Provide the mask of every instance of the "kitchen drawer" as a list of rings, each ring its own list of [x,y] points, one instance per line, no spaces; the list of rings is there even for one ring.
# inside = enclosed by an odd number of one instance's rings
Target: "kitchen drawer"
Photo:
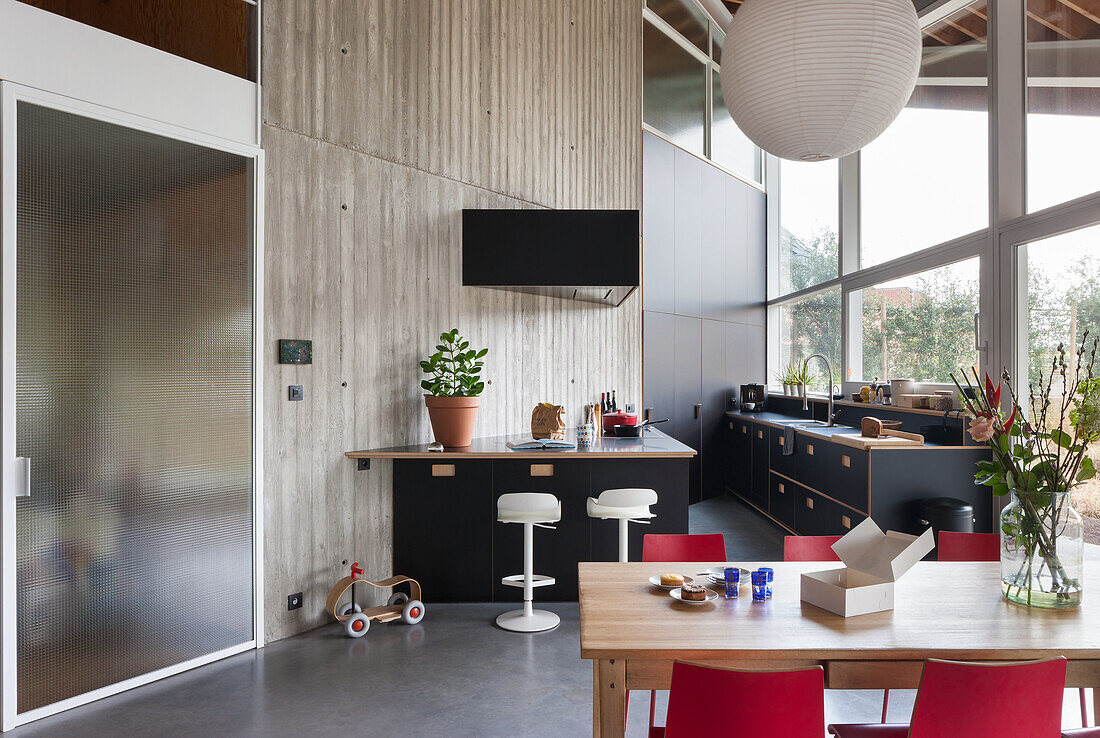
[[[768,506],[769,466],[769,451],[770,441],[769,428],[762,424],[754,424],[751,429],[751,447],[752,451],[751,480],[749,495],[749,501],[766,511]]]
[[[769,512],[777,520],[791,529],[795,529],[795,506],[802,488],[798,485],[785,478],[772,474],[769,499]]]
[[[534,557],[536,573],[555,577],[557,584],[540,589],[538,599],[545,601],[577,601],[577,562],[591,560],[591,522],[587,515],[585,502],[591,488],[592,461],[563,461],[548,454],[546,460],[497,460],[493,465],[493,498],[495,522],[495,501],[502,494],[514,492],[547,492],[555,495],[562,503],[562,518],[553,530],[534,528]],[[493,522],[493,601],[522,601],[522,588],[502,586],[500,580],[504,576],[522,573],[523,561],[523,525]],[[463,560],[467,551],[452,551],[448,554],[455,560]]]
[[[732,451],[730,458],[729,479],[729,487],[736,493],[746,499],[750,499],[752,459],[752,438],[754,431],[754,423],[748,420],[739,419],[730,421],[731,425]]]
[[[828,499],[805,488],[798,487],[795,505],[795,528],[800,535],[829,536],[838,536],[846,534],[850,529],[864,520],[865,516],[858,513],[843,505]]]
[[[828,447],[833,444],[799,432],[796,436],[796,454],[798,458],[795,479],[802,484],[815,490],[822,491],[827,487],[826,474],[828,466]]]
[[[770,439],[770,469],[792,479],[796,477],[796,464],[797,454],[784,455],[785,445],[785,430],[780,428],[768,427]]]
[[[393,570],[416,579],[434,602],[483,602],[491,600],[493,590],[491,558],[495,509],[492,462],[487,460],[454,461],[443,464],[428,461],[397,459],[393,464]],[[463,547],[459,557],[454,549],[455,537],[462,537]]]
[[[868,452],[832,443],[822,444],[827,450],[825,456],[826,465],[824,485],[816,488],[821,492],[864,513],[869,510],[868,489],[869,482],[868,461]]]

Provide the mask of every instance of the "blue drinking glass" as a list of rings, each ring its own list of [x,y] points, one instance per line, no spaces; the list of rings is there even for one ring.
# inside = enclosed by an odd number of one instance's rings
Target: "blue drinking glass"
[[[752,598],[754,602],[764,602],[767,598],[767,572],[758,570],[751,573],[752,593]]]
[[[738,598],[740,579],[740,569],[736,567],[728,567],[724,569],[724,595],[726,599],[733,599]]]
[[[772,584],[774,577],[774,570],[769,567],[760,567],[758,571],[766,572],[767,576],[767,581],[766,596],[769,600],[772,596]]]

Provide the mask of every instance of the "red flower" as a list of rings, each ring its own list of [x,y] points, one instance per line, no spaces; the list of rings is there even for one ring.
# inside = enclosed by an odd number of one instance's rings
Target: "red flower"
[[[1008,433],[1013,423],[1016,416],[1018,410],[1018,406],[1014,406],[1010,415],[1007,421],[1003,424],[1002,429],[1002,433]]]
[[[987,400],[991,410],[995,410],[999,407],[1000,403],[1001,386],[999,382],[995,388],[991,379],[987,373],[985,379]]]

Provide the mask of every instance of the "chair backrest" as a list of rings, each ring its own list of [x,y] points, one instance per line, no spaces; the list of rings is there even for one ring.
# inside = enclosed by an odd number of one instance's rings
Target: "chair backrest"
[[[925,664],[911,721],[910,738],[941,738],[945,736],[966,736],[970,738],[1030,738],[1034,736],[1059,736],[1067,665],[1064,657],[1045,660],[996,664],[982,664],[929,660]]]
[[[679,561],[704,562],[710,561],[725,562],[726,556],[723,534],[646,534],[643,539],[643,561],[648,562]]]
[[[993,534],[941,531],[938,535],[938,541],[937,548],[939,561],[1000,561],[1000,534]]]
[[[839,557],[830,547],[839,540],[841,536],[785,536],[784,541],[784,561],[838,561]]]
[[[820,738],[824,733],[824,693],[823,670],[820,666],[774,671],[742,670],[675,662],[673,667],[665,733],[666,737],[719,735],[805,737]]]
[[[604,490],[597,499],[598,504],[611,507],[638,507],[656,504],[658,500],[657,494],[654,490],[646,488],[621,488]]]

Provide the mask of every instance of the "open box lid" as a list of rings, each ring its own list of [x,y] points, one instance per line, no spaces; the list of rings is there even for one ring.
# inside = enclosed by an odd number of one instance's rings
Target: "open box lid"
[[[919,536],[890,531],[884,534],[871,518],[867,518],[834,544],[832,548],[849,570],[849,583],[856,586],[880,582],[894,582],[935,547],[934,533],[930,528]]]

